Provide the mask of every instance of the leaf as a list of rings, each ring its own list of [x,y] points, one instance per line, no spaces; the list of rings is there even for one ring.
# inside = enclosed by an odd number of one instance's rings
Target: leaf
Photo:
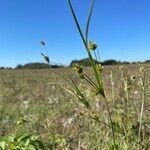
[[[32,145],[30,145],[26,148],[29,150],[36,150],[36,148]]]
[[[68,0],[68,3],[72,13],[72,15],[76,24],[77,28],[79,32],[83,42],[85,46],[86,47],[87,47],[87,43],[86,42],[83,34],[80,26],[75,13],[73,7],[71,3],[71,0]]]
[[[7,142],[3,141],[1,142],[0,143],[0,149],[5,150],[6,144],[6,143]]]
[[[94,6],[94,0],[92,0],[92,4],[90,9],[89,14],[87,21],[86,30],[86,43],[88,43],[88,35],[90,22],[93,10]]]

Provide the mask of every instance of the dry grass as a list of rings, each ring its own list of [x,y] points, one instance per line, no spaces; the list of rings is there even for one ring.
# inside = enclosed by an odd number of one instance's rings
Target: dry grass
[[[108,114],[105,108],[105,105],[100,96],[93,96],[92,88],[81,79],[78,78],[71,69],[56,69],[55,71],[65,77],[69,74],[79,86],[80,88],[86,95],[91,107],[91,111],[88,111],[78,100],[65,90],[71,88],[63,79],[56,75],[50,70],[22,70],[0,71],[0,136],[6,136],[19,133],[34,133],[39,134],[46,143],[49,143],[51,138],[55,139],[54,135],[60,135],[63,142],[64,138],[66,142],[64,145],[60,142],[58,145],[62,148],[63,146],[69,149],[110,149],[109,145],[111,145],[111,129],[102,124],[97,123],[97,121],[93,120],[94,114],[98,115],[99,119],[105,123],[109,122]],[[135,84],[129,92],[128,105],[128,110],[126,110],[126,103],[121,74],[118,66],[108,66],[104,68],[103,75],[104,85],[111,110],[116,128],[121,131],[123,126],[123,130],[127,132],[123,137],[121,133],[117,134],[117,139],[120,139],[119,146],[123,149],[136,149],[137,147],[138,138],[130,139],[130,137],[138,137],[138,122],[141,105],[141,98],[142,93],[140,88]],[[146,92],[145,99],[142,126],[142,140],[140,148],[146,149],[146,144],[148,144],[149,138],[150,115],[149,117],[150,105],[149,101],[150,95],[150,80],[149,76],[150,72],[150,65],[145,65],[146,76],[145,81]],[[135,65],[129,65],[124,67],[126,77],[134,74],[138,71],[139,67]],[[114,98],[112,102],[112,88],[110,74],[110,70],[112,70],[113,80]],[[84,69],[91,75],[91,68]],[[93,114],[90,114],[92,110]],[[126,135],[129,134],[129,137]]]

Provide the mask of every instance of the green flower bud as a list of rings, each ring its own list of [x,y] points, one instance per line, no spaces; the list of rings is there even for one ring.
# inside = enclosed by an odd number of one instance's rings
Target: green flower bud
[[[83,72],[83,67],[80,65],[79,64],[75,64],[74,66],[73,64],[73,69],[79,74],[81,75]]]
[[[101,74],[103,70],[103,66],[100,64],[96,64],[96,68],[98,69]]]
[[[92,42],[91,40],[88,44],[88,49],[94,51],[97,47],[96,43]]]

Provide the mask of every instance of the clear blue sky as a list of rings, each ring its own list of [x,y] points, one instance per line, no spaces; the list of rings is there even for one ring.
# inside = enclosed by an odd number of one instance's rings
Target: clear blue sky
[[[69,64],[72,59],[79,59],[87,56],[73,20],[66,0],[0,0],[0,66],[16,66],[17,64],[21,64],[29,62],[42,61],[41,52],[48,54],[51,60],[55,62]],[[109,59],[126,60],[130,61],[135,60],[141,60],[150,59],[150,0],[95,0],[95,7],[90,29],[90,39],[96,41],[99,46],[101,57],[102,60]],[[82,27],[84,27],[86,20],[90,2],[90,0],[72,0],[73,4]],[[47,42],[47,51],[43,50],[40,44],[41,39]]]

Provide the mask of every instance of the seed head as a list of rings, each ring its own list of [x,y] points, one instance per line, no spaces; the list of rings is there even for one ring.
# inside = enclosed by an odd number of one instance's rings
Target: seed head
[[[139,73],[143,73],[144,71],[144,67],[142,67],[139,69]]]
[[[45,55],[42,53],[41,54],[46,62],[49,63],[50,63],[49,57]]]
[[[97,47],[97,44],[94,42],[90,41],[88,44],[88,46],[89,50],[90,50],[94,51]]]
[[[79,64],[75,64],[74,63],[73,68],[79,75],[82,75],[83,71],[83,67]]]
[[[119,69],[120,70],[122,71],[123,70],[123,66],[120,66]]]
[[[83,116],[84,114],[83,110],[82,112],[81,110],[79,113],[80,116]]]
[[[102,73],[103,70],[103,66],[100,64],[96,64],[96,66],[100,73]]]
[[[105,95],[103,87],[100,88],[93,91],[93,96],[96,96],[100,94],[101,96],[105,97]]]
[[[91,118],[97,121],[99,121],[99,118],[97,113],[96,112],[92,112],[91,114]]]
[[[131,75],[131,80],[134,81],[135,81],[136,77],[137,76]]]
[[[45,46],[45,42],[43,41],[41,41],[41,44]]]

